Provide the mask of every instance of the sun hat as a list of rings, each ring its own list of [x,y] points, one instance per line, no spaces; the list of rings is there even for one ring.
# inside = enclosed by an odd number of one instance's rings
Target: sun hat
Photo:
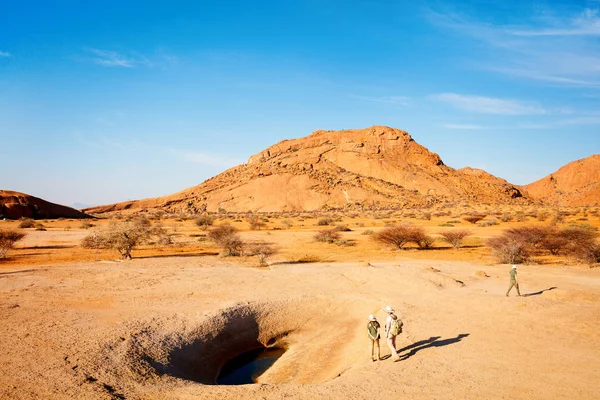
[[[513,269],[517,269],[517,265],[513,265],[512,268]]]
[[[368,316],[368,320],[372,321],[376,321],[377,320],[375,316],[371,314],[371,315]]]
[[[395,311],[392,307],[388,305],[389,306],[386,306],[383,310],[384,312],[389,313],[395,313]]]

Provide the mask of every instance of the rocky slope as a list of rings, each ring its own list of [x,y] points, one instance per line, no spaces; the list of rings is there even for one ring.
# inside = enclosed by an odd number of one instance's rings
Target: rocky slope
[[[88,218],[89,216],[82,212],[69,207],[49,202],[39,198],[18,192],[4,190],[0,190],[0,218],[16,219],[23,218],[47,219],[60,218]]]
[[[383,126],[376,126],[361,130],[327,131],[319,130],[304,138],[282,141],[249,158],[248,163],[230,169],[196,186],[166,197],[127,202],[85,209],[91,214],[132,209],[145,209],[158,208],[169,211],[272,211],[313,210],[339,208],[394,208],[430,205],[436,203],[461,201],[498,204],[530,202],[516,186],[483,171],[467,168],[456,170],[445,165],[439,156],[415,142],[407,132]]]
[[[555,172],[531,184],[524,186],[524,189],[533,197],[540,199],[549,204],[564,206],[596,206],[600,205],[600,153],[589,157],[572,162],[562,167]]]

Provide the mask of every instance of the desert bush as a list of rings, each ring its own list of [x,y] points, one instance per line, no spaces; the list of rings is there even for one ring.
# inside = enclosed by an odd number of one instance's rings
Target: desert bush
[[[329,225],[334,222],[333,221],[331,218],[321,218],[317,221],[316,225],[319,226],[325,226]]]
[[[245,244],[241,238],[237,233],[235,233],[229,236],[228,236],[222,240],[221,245],[223,249],[222,254],[224,256],[241,256],[243,253]]]
[[[339,246],[344,246],[351,247],[356,245],[356,244],[354,241],[350,240],[339,239],[341,240],[336,240],[334,243]]]
[[[459,220],[450,220],[446,222],[449,224],[459,224],[462,222]]]
[[[18,228],[24,228],[22,229],[30,228],[34,228],[35,226],[35,222],[33,219],[29,218],[22,218],[19,223]]]
[[[532,226],[527,226],[511,228],[505,230],[504,234],[518,242],[523,242],[524,244],[536,247],[542,242],[542,240],[550,235],[554,232],[554,228],[550,226],[541,226],[536,225]]]
[[[550,234],[542,239],[539,243],[540,247],[548,251],[553,255],[557,255],[561,253],[565,249],[569,246],[569,240],[556,234]]]
[[[335,229],[340,232],[348,232],[352,230],[346,225],[344,224],[336,224]]]
[[[468,230],[460,229],[448,230],[450,231],[440,232],[439,234],[442,238],[442,240],[450,244],[457,249],[461,247],[464,239],[472,234],[472,232]]]
[[[573,252],[574,257],[583,262],[589,264],[593,264],[600,263],[600,244],[597,242],[590,242],[577,247]]]
[[[554,226],[555,225],[559,223],[563,223],[565,220],[565,213],[558,210],[557,210],[551,222]]]
[[[433,237],[428,235],[421,235],[423,236],[419,236],[415,237],[416,244],[417,244],[420,249],[428,249],[432,248],[436,240],[437,239]]]
[[[438,225],[440,227],[454,227],[454,225],[450,223],[443,223]]]
[[[277,254],[278,250],[268,243],[260,242],[258,243],[253,243],[248,246],[247,250],[247,254],[251,256],[257,256],[260,266],[266,266],[268,258],[273,255]]]
[[[367,229],[363,231],[362,230],[361,235],[373,235],[375,232],[373,230]]]
[[[216,219],[212,216],[208,214],[203,214],[199,216],[194,220],[195,225],[199,227],[202,230],[206,230],[209,228],[208,227],[212,226],[215,220]]]
[[[505,234],[501,236],[488,239],[488,245],[491,247],[494,254],[502,263],[513,264],[521,263],[525,262],[529,259],[530,255],[528,247],[526,243],[515,239]]]
[[[208,235],[209,239],[210,239],[218,245],[221,246],[229,240],[229,238],[237,233],[237,229],[229,224],[222,224],[217,226],[210,229]]]
[[[82,220],[81,225],[80,223],[79,228],[84,229],[90,229],[88,228],[95,226],[92,224],[87,220]]]
[[[510,222],[513,218],[511,214],[507,213],[504,213],[499,217],[502,222]]]
[[[266,225],[265,220],[261,219],[256,216],[253,216],[248,219],[250,226],[251,231],[252,230],[259,230],[265,227]]]
[[[426,212],[422,214],[422,219],[425,220],[431,220],[432,216],[433,215],[429,212]]]
[[[484,214],[472,214],[464,217],[462,219],[473,224],[475,224],[487,216]]]
[[[423,227],[409,224],[402,224],[402,225],[387,227],[373,235],[373,239],[379,242],[395,246],[397,249],[401,249],[407,244],[413,242],[417,244],[422,240],[425,235]]]
[[[281,221],[282,226],[286,229],[288,229],[292,227],[293,226],[293,222],[289,219],[285,219]]]
[[[537,220],[541,222],[543,222],[547,220],[549,216],[549,213],[545,211],[539,211],[537,214]]]
[[[151,231],[149,227],[146,223],[147,219],[136,218],[131,221],[119,222],[111,222],[107,228],[103,231],[89,235],[82,240],[81,246],[85,248],[108,248],[117,250],[124,259],[132,259],[131,252],[135,247],[148,241],[151,235]]]
[[[478,225],[478,226],[482,227],[486,227],[498,225],[498,224],[497,220],[493,219],[491,220],[484,220],[479,222]]]
[[[7,254],[14,246],[14,244],[25,237],[25,234],[21,232],[10,230],[6,231],[0,231],[0,258],[5,258]]]
[[[341,239],[341,235],[339,231],[337,229],[333,228],[334,229],[327,229],[319,230],[314,236],[314,240],[318,242],[333,243]]]
[[[526,215],[521,212],[517,212],[516,217],[515,217],[517,222],[524,222],[528,220],[527,215]]]
[[[47,230],[45,226],[44,225],[40,223],[36,223],[35,226],[35,230],[38,231],[45,231]]]

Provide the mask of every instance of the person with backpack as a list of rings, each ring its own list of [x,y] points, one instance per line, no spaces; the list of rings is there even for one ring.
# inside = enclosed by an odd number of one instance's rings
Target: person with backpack
[[[510,284],[507,292],[506,293],[506,297],[508,297],[510,292],[513,287],[516,287],[517,292],[517,296],[521,297],[519,286],[517,279],[517,265],[513,265],[512,268],[509,273],[510,277]]]
[[[396,347],[396,337],[402,332],[403,322],[395,315],[395,311],[391,306],[387,306],[383,311],[389,314],[387,318],[385,328],[387,343],[391,351],[391,355],[394,361],[399,361],[400,357],[397,352]]]
[[[371,357],[372,361],[377,361],[374,357],[374,353],[375,345],[377,348],[377,359],[381,361],[380,352],[380,325],[375,316],[373,315],[369,315],[368,318],[369,321],[367,327],[368,333],[371,343]]]

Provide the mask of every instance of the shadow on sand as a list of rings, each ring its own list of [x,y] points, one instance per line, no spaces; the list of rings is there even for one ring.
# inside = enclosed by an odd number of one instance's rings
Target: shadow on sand
[[[453,344],[459,342],[464,338],[469,336],[468,332],[465,334],[460,334],[456,337],[447,339],[440,340],[441,336],[431,337],[428,339],[419,341],[414,343],[399,350],[398,351],[399,354],[405,351],[410,350],[409,352],[405,354],[400,356],[400,360],[405,360],[411,357],[420,351],[428,348],[435,347],[441,347]]]
[[[557,289],[557,287],[551,287],[547,289],[546,289],[536,292],[524,294],[523,293],[522,297],[527,297],[540,295],[545,292],[547,291],[551,291],[552,290]]]

